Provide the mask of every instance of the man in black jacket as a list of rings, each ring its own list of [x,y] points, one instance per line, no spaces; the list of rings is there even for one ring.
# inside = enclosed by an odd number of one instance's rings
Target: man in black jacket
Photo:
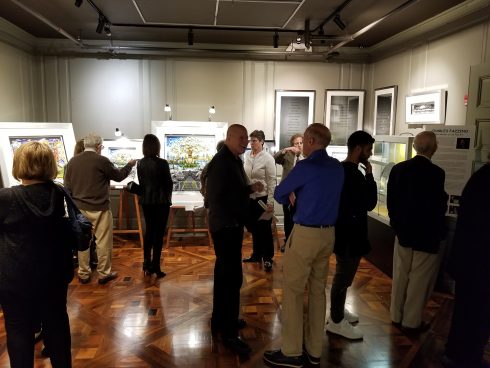
[[[422,321],[423,310],[432,292],[437,276],[440,264],[439,246],[445,235],[445,216],[448,196],[444,189],[445,173],[441,168],[431,162],[431,158],[437,149],[436,135],[432,132],[424,131],[415,136],[413,147],[418,154],[413,158],[395,165],[390,173],[387,190],[387,206],[390,219],[390,223],[396,234],[393,261],[393,278],[391,302],[391,317],[394,324],[401,327],[405,333],[416,333],[426,331],[430,326]]]
[[[355,131],[348,139],[348,156],[342,163],[345,174],[339,209],[339,213],[335,227],[335,239],[334,252],[336,256],[336,270],[330,296],[330,317],[327,323],[326,330],[331,333],[337,334],[349,339],[360,339],[364,336],[360,330],[350,324],[359,321],[358,316],[344,309],[347,292],[348,288],[352,283],[362,256],[370,252],[370,246],[367,235],[367,211],[371,211],[377,204],[377,188],[372,172],[372,168],[368,160],[372,153],[374,138],[365,131]],[[359,169],[359,163],[364,166],[365,176]]]
[[[263,184],[258,182],[250,186],[243,167],[243,163],[239,156],[245,152],[248,144],[248,134],[245,126],[234,124],[228,128],[225,144],[213,158],[210,162],[207,170],[206,193],[209,210],[209,227],[213,240],[216,257],[214,273],[213,308],[211,323],[212,334],[221,333],[224,345],[237,354],[246,355],[251,352],[250,347],[238,337],[238,330],[245,321],[239,321],[240,297],[240,289],[243,280],[241,251],[244,225],[248,211],[249,195],[253,192],[263,190]]]

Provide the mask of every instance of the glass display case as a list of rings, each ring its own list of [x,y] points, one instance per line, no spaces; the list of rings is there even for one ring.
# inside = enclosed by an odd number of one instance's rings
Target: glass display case
[[[394,165],[398,163],[406,160],[414,156],[415,152],[412,147],[413,141],[413,137],[409,136],[396,136],[378,135],[374,137],[376,141],[373,146],[373,154],[369,160],[372,166],[373,174],[375,180],[377,184],[378,196],[378,201],[374,210],[368,214],[386,223],[389,223],[388,211],[386,205],[387,185],[390,172]]]

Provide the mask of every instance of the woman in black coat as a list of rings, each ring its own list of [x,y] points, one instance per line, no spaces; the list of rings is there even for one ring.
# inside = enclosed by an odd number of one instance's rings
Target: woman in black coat
[[[142,147],[144,158],[139,161],[137,169],[139,183],[141,187],[141,192],[140,203],[142,206],[146,225],[146,229],[144,237],[144,257],[143,270],[146,275],[156,274],[158,278],[164,277],[165,273],[161,271],[160,264],[161,254],[163,243],[163,239],[168,218],[171,201],[173,186],[168,163],[166,160],[159,157],[161,145],[159,140],[154,134],[147,134],[144,138]]]
[[[7,347],[10,359],[11,367],[34,367],[34,359],[35,329],[41,321],[43,328],[44,342],[50,353],[52,367],[71,367],[71,342],[69,321],[66,308],[68,284],[73,278],[72,250],[67,241],[69,234],[65,232],[64,219],[65,214],[63,193],[53,181],[57,174],[57,166],[53,152],[47,144],[33,141],[23,144],[14,153],[12,174],[14,178],[21,181],[21,185],[0,189],[0,301],[3,311],[7,336]]]

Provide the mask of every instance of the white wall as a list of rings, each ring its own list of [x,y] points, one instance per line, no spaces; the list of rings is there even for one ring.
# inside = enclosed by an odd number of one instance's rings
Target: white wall
[[[369,80],[370,90],[392,85],[398,85],[398,95],[395,134],[418,131],[422,126],[411,128],[405,123],[405,97],[413,92],[441,88],[447,89],[448,93],[446,120],[446,125],[465,125],[466,109],[464,102],[464,97],[468,92],[468,85],[470,66],[490,61],[489,21],[437,40],[398,54],[370,65]],[[371,94],[368,114],[366,124],[372,127],[373,115],[373,95]]]

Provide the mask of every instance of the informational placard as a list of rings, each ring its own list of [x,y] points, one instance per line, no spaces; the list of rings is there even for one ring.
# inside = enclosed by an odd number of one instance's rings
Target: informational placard
[[[447,215],[456,217],[458,213],[460,196],[466,183],[471,175],[472,163],[474,155],[474,128],[466,126],[440,126],[435,127],[431,126],[429,130],[433,131],[437,135],[438,149],[432,158],[433,162],[445,171],[445,189],[449,196],[448,211]]]
[[[290,146],[289,139],[295,134],[304,132],[309,124],[313,122],[315,91],[281,91],[276,91],[275,122],[275,140],[277,149],[282,149]]]

